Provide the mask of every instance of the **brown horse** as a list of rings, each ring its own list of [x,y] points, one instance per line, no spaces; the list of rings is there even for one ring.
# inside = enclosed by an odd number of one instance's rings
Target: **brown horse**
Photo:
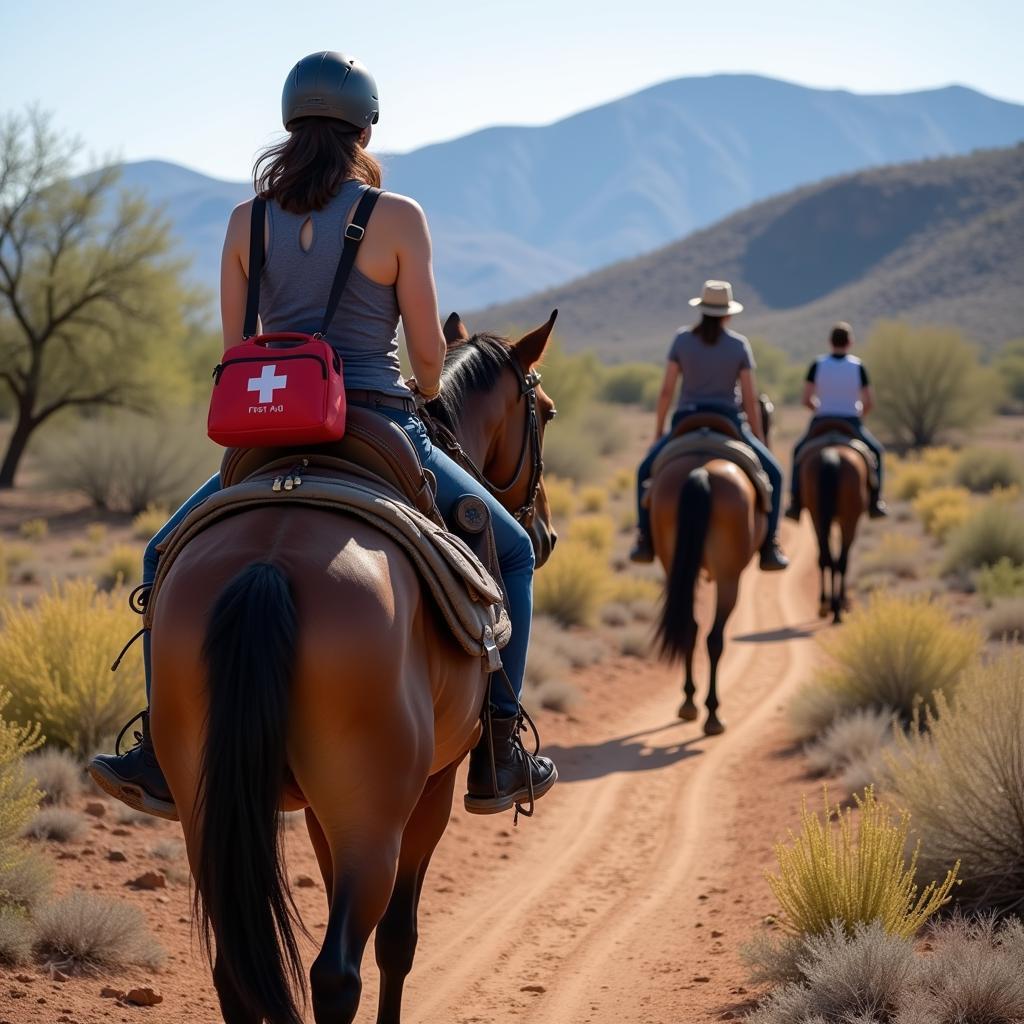
[[[799,463],[800,491],[804,505],[810,512],[819,547],[820,591],[819,616],[824,619],[831,612],[834,623],[839,623],[847,607],[846,581],[849,553],[855,539],[858,521],[868,508],[869,486],[867,471],[863,458],[852,447],[835,445],[811,452]],[[833,521],[837,521],[840,529],[840,549],[838,557],[832,557],[831,530]]]
[[[685,665],[684,700],[677,712],[681,720],[697,720],[693,660],[698,637],[694,609],[696,587],[702,567],[716,586],[716,614],[707,638],[710,671],[704,734],[719,735],[725,728],[718,716],[717,669],[724,647],[724,628],[738,598],[740,576],[767,536],[767,519],[760,507],[753,483],[737,465],[725,460],[695,455],[672,460],[653,480],[650,492],[651,525],[655,552],[666,573],[666,587],[658,630],[662,654],[671,660],[682,657]],[[767,438],[771,406],[762,397],[762,415]]]
[[[302,808],[327,892],[329,914],[322,946],[309,971],[313,1013],[318,1024],[349,1024],[360,1001],[360,968],[365,946],[374,928],[381,979],[378,1024],[399,1024],[404,981],[412,966],[417,934],[417,907],[427,864],[449,820],[457,765],[477,741],[487,681],[482,664],[456,645],[403,549],[365,523],[317,509],[293,506],[248,510],[212,526],[187,547],[169,573],[156,610],[153,637],[152,733],[183,826],[217,992],[226,1024],[301,1024],[305,987],[295,931],[297,921],[281,861],[279,810]],[[554,318],[514,344],[485,335],[469,339],[457,317],[445,327],[458,336],[446,362],[443,387],[458,389],[463,408],[457,434],[484,477],[499,483],[506,508],[534,510],[532,530],[539,559],[553,544],[543,486],[527,471],[540,465],[543,423],[553,415],[552,402],[533,382],[532,399],[522,382],[544,351]],[[539,413],[540,430],[531,427],[531,410]]]

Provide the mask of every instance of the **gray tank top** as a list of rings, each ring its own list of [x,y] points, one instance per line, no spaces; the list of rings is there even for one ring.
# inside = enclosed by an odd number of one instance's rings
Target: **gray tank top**
[[[323,209],[305,215],[285,212],[275,201],[268,202],[269,237],[261,282],[260,315],[264,332],[294,331],[313,334],[320,328],[340,255],[348,212],[368,186],[350,179]],[[341,355],[346,387],[374,390],[408,397],[409,393],[402,380],[398,351],[397,332],[399,310],[395,288],[374,282],[354,266],[325,339]],[[300,238],[301,227],[308,218],[313,223],[313,242],[308,251],[302,249]],[[372,232],[372,217],[366,229]]]

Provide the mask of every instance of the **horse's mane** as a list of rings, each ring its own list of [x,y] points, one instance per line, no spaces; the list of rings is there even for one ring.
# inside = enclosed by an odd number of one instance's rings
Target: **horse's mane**
[[[488,333],[477,333],[467,340],[448,349],[441,377],[441,392],[439,397],[430,403],[430,413],[450,430],[455,432],[470,395],[489,392],[496,384],[501,374],[508,365],[511,346],[507,339]]]

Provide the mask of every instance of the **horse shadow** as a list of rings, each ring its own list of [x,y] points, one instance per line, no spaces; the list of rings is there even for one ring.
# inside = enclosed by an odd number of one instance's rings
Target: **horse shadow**
[[[821,625],[819,619],[794,626],[787,626],[730,637],[733,642],[742,643],[765,643],[782,642],[798,639],[809,639],[820,631]]]
[[[704,735],[692,736],[666,746],[651,746],[644,742],[645,738],[678,729],[693,728],[690,723],[673,721],[664,725],[611,738],[597,743],[568,746],[545,745],[543,753],[553,759],[558,768],[559,782],[578,782],[596,779],[621,772],[650,771],[661,769],[702,753],[695,745],[707,739]]]

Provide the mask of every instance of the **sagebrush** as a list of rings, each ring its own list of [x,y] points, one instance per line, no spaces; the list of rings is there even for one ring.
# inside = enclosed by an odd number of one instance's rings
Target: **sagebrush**
[[[12,902],[12,893],[3,887],[4,880],[10,878],[12,872],[17,872],[30,853],[21,841],[23,831],[36,812],[42,795],[34,782],[24,770],[23,759],[42,744],[42,738],[38,725],[19,725],[7,720],[5,712],[11,698],[0,686],[0,904]]]
[[[598,610],[607,596],[610,573],[605,556],[588,545],[571,538],[559,545],[551,559],[536,575],[534,587],[534,606],[537,613],[550,616],[564,626],[589,625],[595,621]]]
[[[1024,517],[1020,501],[1011,495],[1000,495],[982,502],[965,523],[950,535],[944,566],[946,572],[967,572],[986,566],[993,566],[1005,559],[1015,566],[1024,565]]]
[[[963,451],[956,464],[954,476],[957,483],[973,492],[986,493],[1000,488],[1005,489],[1024,486],[1024,466],[1017,454],[1009,450],[978,447],[973,447]]]
[[[81,793],[83,780],[81,764],[66,750],[51,748],[46,748],[26,758],[24,763],[26,775],[33,780],[42,794],[43,804],[66,805]]]

